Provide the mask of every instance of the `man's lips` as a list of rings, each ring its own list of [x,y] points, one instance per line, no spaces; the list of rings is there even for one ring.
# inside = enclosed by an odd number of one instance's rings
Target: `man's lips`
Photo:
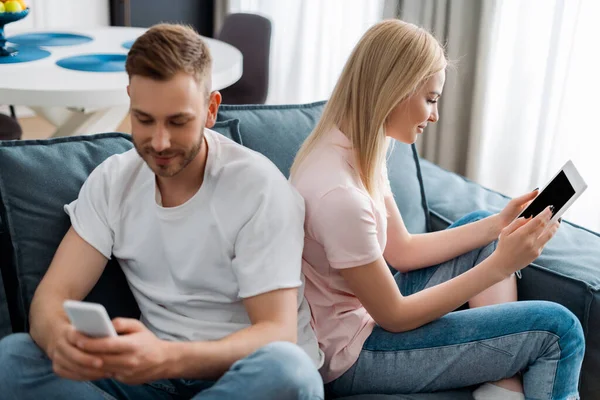
[[[160,165],[166,165],[170,163],[170,161],[177,155],[172,155],[166,156],[162,155],[160,156],[156,155],[152,155],[152,156],[157,164]]]

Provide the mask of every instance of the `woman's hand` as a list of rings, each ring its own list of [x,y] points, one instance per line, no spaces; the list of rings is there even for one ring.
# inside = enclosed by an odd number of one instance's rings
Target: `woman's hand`
[[[503,277],[508,277],[513,273],[527,266],[540,256],[545,245],[554,235],[558,229],[559,223],[557,222],[550,224],[552,216],[552,206],[550,206],[533,218],[526,219],[522,217],[515,220],[508,226],[503,229],[499,237],[498,245],[492,256],[500,260],[497,264],[500,267]]]
[[[497,228],[496,232],[501,232],[505,228],[510,225],[513,221],[531,202],[537,196],[539,192],[537,188],[534,191],[513,199],[508,203],[500,213],[496,215],[496,220]]]

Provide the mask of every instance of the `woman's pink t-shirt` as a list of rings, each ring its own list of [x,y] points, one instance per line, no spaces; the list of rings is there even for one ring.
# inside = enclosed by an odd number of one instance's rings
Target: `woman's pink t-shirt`
[[[340,269],[356,267],[370,263],[381,257],[385,248],[387,222],[385,212],[378,208],[360,181],[349,139],[339,129],[332,129],[320,141],[295,172],[291,182],[305,199],[306,208],[305,231],[305,245],[303,255],[303,272],[306,278],[305,295],[312,312],[312,324],[325,357],[325,362],[320,371],[326,384],[338,378],[356,362],[365,341],[372,331],[375,323],[339,273]],[[390,190],[386,172],[383,177],[386,190]]]

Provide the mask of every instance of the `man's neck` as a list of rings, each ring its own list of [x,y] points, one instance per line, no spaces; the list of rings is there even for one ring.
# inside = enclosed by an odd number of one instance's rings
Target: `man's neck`
[[[203,142],[200,150],[196,157],[179,173],[175,177],[166,178],[156,175],[156,183],[161,196],[163,207],[175,207],[185,203],[197,193],[203,183],[206,164],[208,156],[208,145],[204,137]]]

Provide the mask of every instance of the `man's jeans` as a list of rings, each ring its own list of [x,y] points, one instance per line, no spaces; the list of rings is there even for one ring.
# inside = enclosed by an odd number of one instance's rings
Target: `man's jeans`
[[[559,304],[541,301],[509,303],[453,312],[418,329],[401,333],[391,333],[377,326],[365,343],[357,361],[344,375],[326,386],[333,396],[368,393],[407,393],[430,392],[467,387],[485,382],[492,382],[522,373],[526,399],[578,399],[578,382],[585,348],[583,332],[580,322],[569,310]],[[395,277],[403,295],[408,295],[444,282],[466,271],[484,260],[495,250],[496,241],[487,246],[470,252],[437,266],[405,273],[397,273]],[[475,212],[457,221],[453,226],[465,224],[489,216],[487,212]]]
[[[0,396],[3,400],[56,399],[110,400],[165,399],[196,399],[200,400],[225,399],[301,399],[312,400],[323,399],[323,383],[314,364],[305,352],[294,344],[283,342],[271,343],[261,348],[249,356],[233,364],[230,370],[215,382],[192,380],[163,380],[143,385],[127,385],[111,379],[92,382],[80,382],[60,378],[54,374],[50,360],[40,348],[36,345],[28,334],[20,333],[8,336],[0,341]]]

